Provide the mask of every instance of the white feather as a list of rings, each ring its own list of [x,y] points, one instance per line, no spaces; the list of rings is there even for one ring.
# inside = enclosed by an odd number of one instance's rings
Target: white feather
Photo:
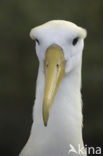
[[[21,156],[68,156],[68,152],[71,144],[77,150],[79,143],[83,148],[82,129],[82,110],[81,87],[81,68],[82,56],[83,44],[83,40],[86,36],[86,31],[82,28],[81,28],[70,22],[64,21],[50,21],[45,24],[35,28],[31,31],[30,35],[33,39],[38,38],[40,42],[40,45],[36,45],[36,51],[40,62],[38,76],[37,80],[36,95],[35,103],[33,111],[33,123],[31,133],[27,143],[24,148],[20,155]],[[47,127],[44,127],[42,116],[42,107],[44,91],[44,83],[45,81],[43,67],[43,62],[45,55],[46,49],[52,44],[56,44],[60,46],[63,50],[65,58],[67,62],[65,71],[66,73],[64,78],[61,83],[50,111],[50,115]],[[72,40],[79,35],[80,40],[78,44],[74,48],[72,44]],[[73,156],[76,153],[72,153]]]

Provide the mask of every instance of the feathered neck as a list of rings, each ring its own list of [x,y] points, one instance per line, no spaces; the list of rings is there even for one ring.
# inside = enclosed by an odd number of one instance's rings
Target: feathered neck
[[[80,87],[81,89],[81,67],[79,64],[74,70],[66,75],[62,81],[55,98],[52,108],[50,112],[50,118],[49,116],[48,126],[45,128],[43,124],[42,113],[42,109],[43,97],[45,80],[43,71],[41,70],[41,66],[39,66],[38,78],[37,79],[36,98],[35,102],[33,115],[34,119],[34,125],[38,126],[38,129],[43,129],[43,131],[48,131],[48,135],[50,134],[52,130],[58,132],[60,131],[60,128],[62,128],[62,131],[68,131],[69,135],[74,132],[75,139],[78,139],[76,138],[81,137],[82,127],[82,109]],[[63,132],[62,135],[64,135]],[[70,137],[69,140],[70,142]],[[49,130],[50,128],[50,132]]]
[[[38,78],[37,79],[36,98],[33,111],[33,117],[34,121],[32,127],[31,133],[28,141],[21,154],[32,156],[36,155],[37,156],[69,156],[68,152],[70,149],[70,145],[71,145],[77,150],[78,150],[78,146],[83,147],[82,132],[82,112],[81,95],[80,91],[81,85],[81,67],[80,65],[74,69],[72,72],[67,74],[62,81],[55,98],[52,108],[50,112],[50,116],[48,122],[48,126],[44,127],[42,116],[42,109],[43,97],[45,80],[43,71],[41,70],[41,66],[39,66]],[[75,153],[71,153],[74,154],[75,156]],[[86,154],[83,155],[86,156]]]

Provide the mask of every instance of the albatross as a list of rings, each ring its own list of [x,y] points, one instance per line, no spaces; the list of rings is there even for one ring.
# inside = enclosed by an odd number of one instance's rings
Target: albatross
[[[21,152],[19,156],[73,156],[82,155],[86,156],[82,135],[82,130],[83,120],[82,109],[81,86],[81,77],[82,57],[82,53],[84,45],[84,40],[87,33],[85,29],[71,22],[62,20],[54,20],[43,24],[34,28],[30,32],[30,36],[36,43],[36,52],[39,62],[39,66],[37,79],[36,90],[36,96],[34,105],[33,110],[33,121],[31,129],[30,136],[26,144]],[[82,148],[82,151],[81,151],[77,148]]]

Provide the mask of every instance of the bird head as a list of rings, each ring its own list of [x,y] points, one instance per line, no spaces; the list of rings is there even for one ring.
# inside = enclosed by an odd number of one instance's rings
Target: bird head
[[[36,42],[36,53],[38,57],[41,66],[43,67],[42,70],[45,76],[45,84],[44,93],[43,106],[42,108],[44,125],[47,126],[48,118],[49,118],[50,108],[51,108],[56,94],[60,84],[64,76],[74,69],[81,62],[81,58],[84,45],[84,39],[86,36],[86,30],[78,26],[71,22],[60,20],[53,20],[32,29],[30,33],[30,37]]]

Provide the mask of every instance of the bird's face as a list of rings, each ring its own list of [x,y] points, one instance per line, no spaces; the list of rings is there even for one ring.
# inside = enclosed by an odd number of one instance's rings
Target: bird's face
[[[83,41],[86,36],[86,30],[70,22],[64,21],[60,21],[56,20],[58,21],[51,21],[32,29],[30,33],[31,38],[36,41],[36,52],[41,66],[43,67],[42,70],[44,72],[45,78],[45,88],[44,92],[43,111],[43,117],[44,125],[47,126],[47,122],[49,117],[49,112],[59,86],[65,74],[69,73],[73,69],[80,64],[84,42]]]

